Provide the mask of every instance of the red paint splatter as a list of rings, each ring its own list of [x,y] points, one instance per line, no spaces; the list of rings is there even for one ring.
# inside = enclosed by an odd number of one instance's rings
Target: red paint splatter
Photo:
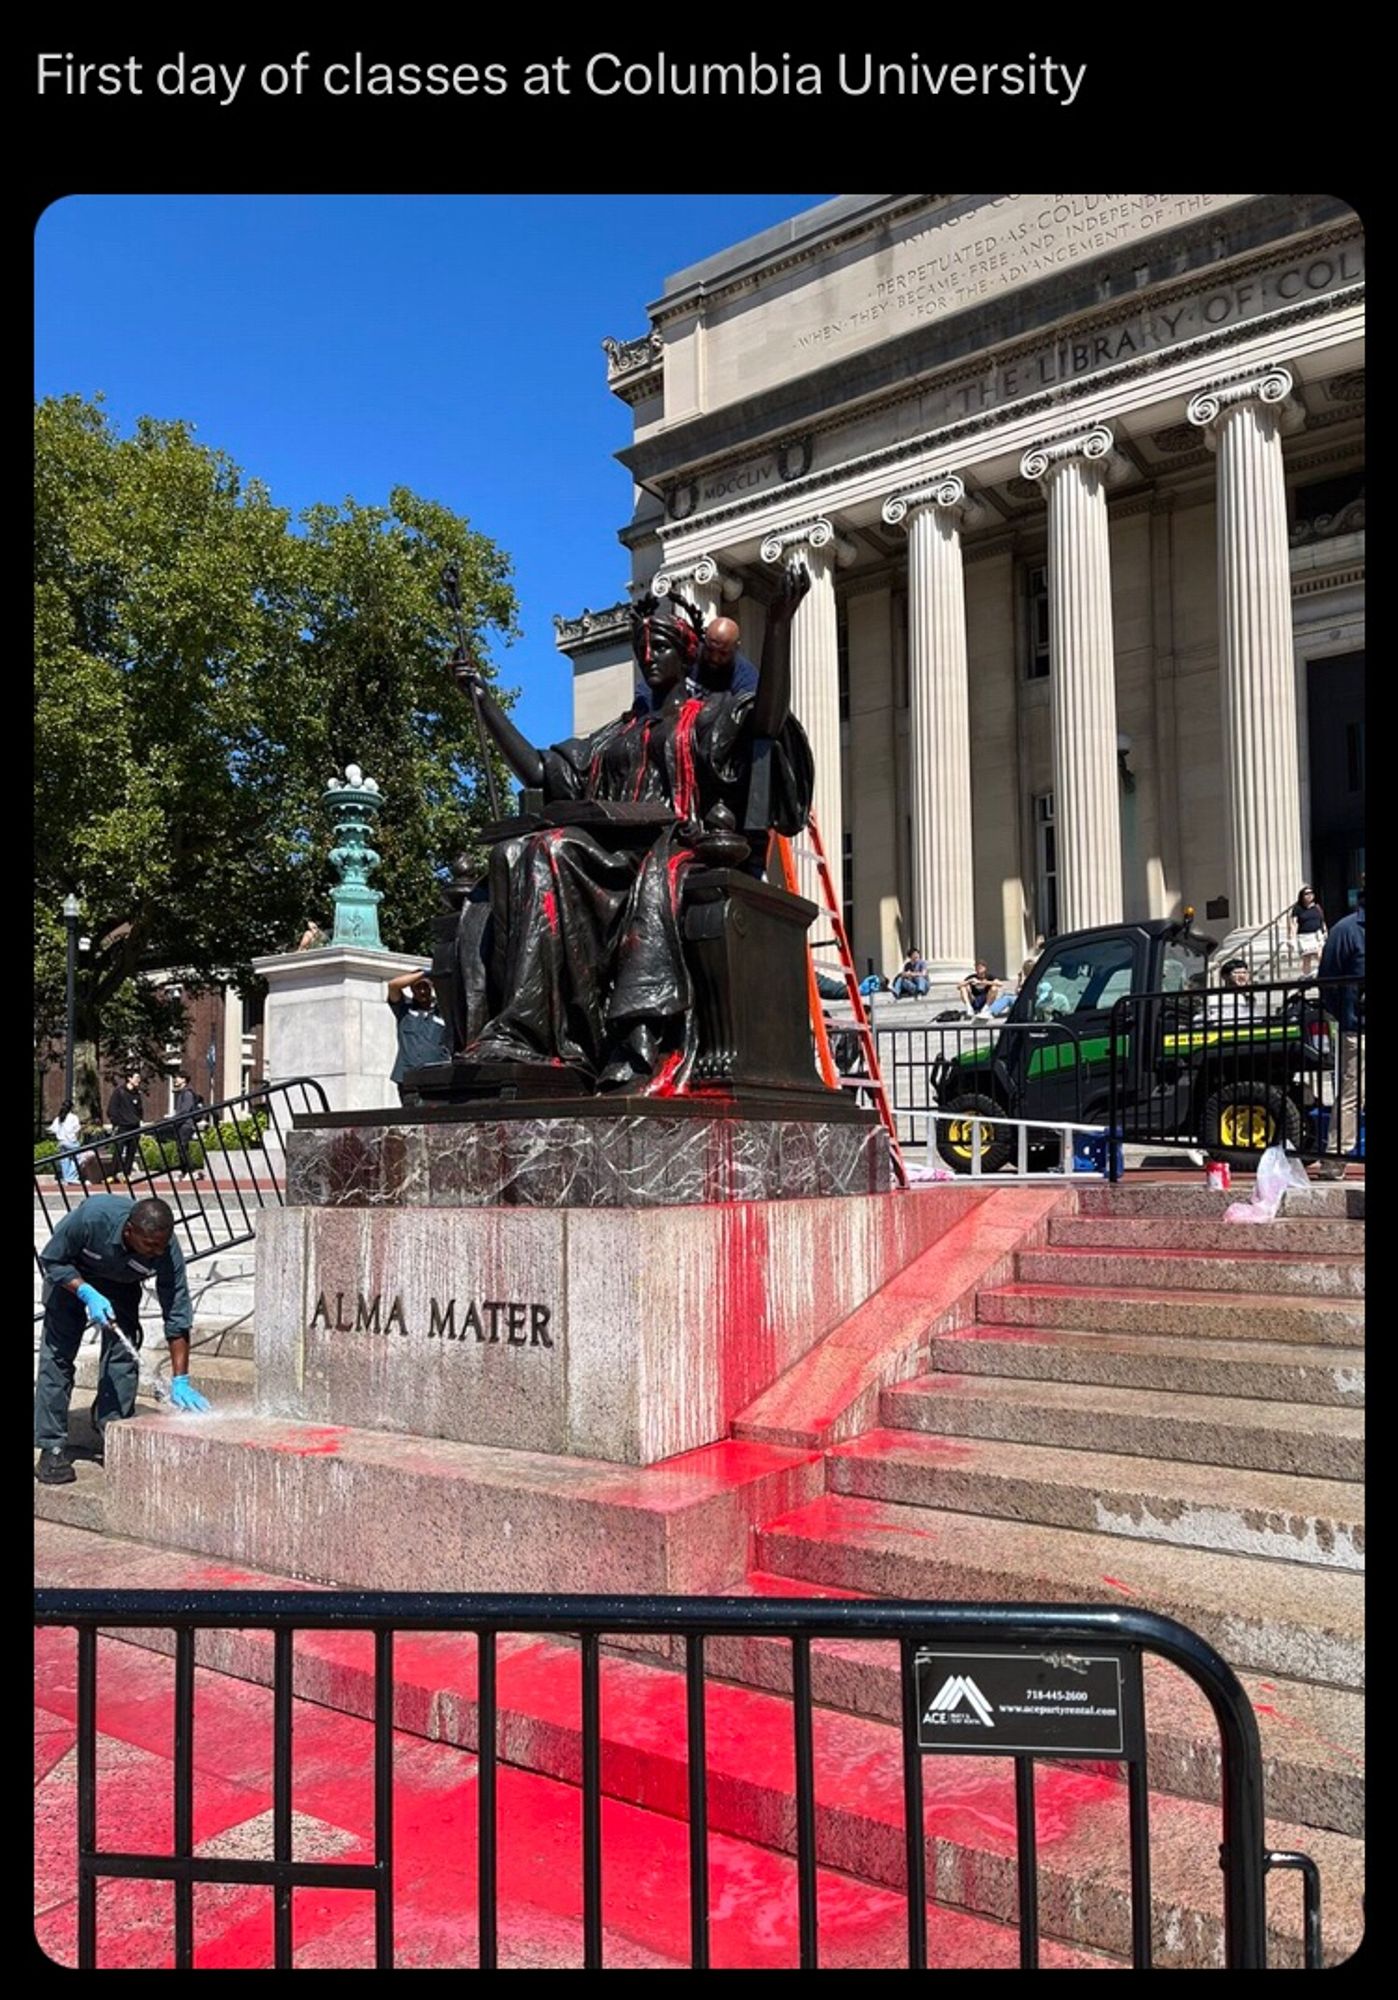
[[[641,798],[643,785],[647,774],[650,738],[652,727],[651,719],[647,718],[642,727],[642,738],[634,788],[632,794],[633,801]]]
[[[1111,1576],[1103,1575],[1101,1580],[1110,1586],[1125,1594],[1134,1596],[1134,1591],[1128,1586]]]
[[[339,1454],[345,1434],[344,1429],[335,1428],[312,1428],[303,1432],[294,1440],[268,1445],[268,1449],[299,1456]]]
[[[676,763],[675,806],[681,818],[692,818],[697,802],[697,787],[692,738],[702,703],[696,699],[684,703],[678,718],[674,738],[674,751]]]
[[[544,918],[550,931],[556,935],[559,929],[557,897],[555,891],[551,888],[544,891],[541,899]]]
[[[649,1097],[672,1097],[683,1093],[675,1082],[676,1074],[683,1060],[683,1051],[676,1051],[664,1057],[658,1069],[640,1094]]]

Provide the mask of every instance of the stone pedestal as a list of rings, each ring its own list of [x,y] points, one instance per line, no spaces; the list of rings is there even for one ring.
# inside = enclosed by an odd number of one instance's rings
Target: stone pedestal
[[[389,1079],[397,1054],[396,1019],[386,1002],[387,982],[424,964],[423,958],[341,945],[254,960],[254,968],[268,983],[264,1036],[264,1070],[267,1081],[310,1075],[322,1084],[333,1109],[341,1111],[395,1107],[399,1102],[397,1087]]]
[[[361,1184],[354,1203],[267,1210],[258,1231],[256,1342],[259,1414],[319,1425],[352,1425],[498,1447],[643,1465],[722,1440],[735,1414],[891,1277],[945,1225],[935,1202],[889,1194],[640,1207],[470,1206],[443,1188],[435,1200],[429,1173],[377,1191]],[[466,1127],[440,1128],[454,1144]]]

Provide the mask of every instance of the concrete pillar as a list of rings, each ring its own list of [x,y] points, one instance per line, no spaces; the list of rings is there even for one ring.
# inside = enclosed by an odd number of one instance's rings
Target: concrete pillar
[[[853,559],[854,549],[838,537],[830,520],[818,519],[770,535],[760,547],[763,562],[776,565],[801,560],[811,575],[811,589],[795,613],[791,633],[792,709],[809,737],[815,765],[813,810],[837,899],[842,892],[843,830],[835,568]],[[798,880],[801,893],[824,906],[813,863],[798,861]],[[825,937],[827,928],[817,919],[811,935]]]
[[[1288,533],[1281,436],[1304,420],[1292,397],[1293,377],[1279,367],[1196,395],[1187,408],[1189,422],[1203,428],[1218,461],[1217,523],[1220,663],[1230,914],[1234,929],[1264,926],[1289,906],[1303,877],[1296,703]]]
[[[863,974],[871,957],[878,972],[892,974],[901,962],[901,915],[896,883],[899,833],[894,701],[894,617],[891,588],[885,582],[870,590],[853,592],[846,601],[850,669],[849,774],[851,781],[855,929],[852,941],[858,971]]]
[[[1111,430],[1101,424],[1085,434],[1034,447],[1022,459],[1022,476],[1043,482],[1047,490],[1051,696],[1060,929],[1064,932],[1121,921],[1123,910],[1110,564],[1106,487],[1113,468]]]
[[[961,528],[974,507],[959,476],[947,474],[924,486],[891,496],[881,511],[886,524],[906,523],[909,545],[909,691],[913,885],[910,937],[928,960],[935,979],[956,982],[974,967],[975,955],[971,764],[966,627]]]

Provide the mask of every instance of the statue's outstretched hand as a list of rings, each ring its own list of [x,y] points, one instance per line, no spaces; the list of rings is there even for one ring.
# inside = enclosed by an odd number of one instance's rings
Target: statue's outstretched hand
[[[811,586],[811,578],[807,566],[798,560],[787,566],[783,571],[779,589],[768,610],[768,620],[788,625]]]
[[[471,661],[463,659],[456,659],[451,662],[452,672],[458,686],[468,695],[483,694],[488,691],[486,680]]]

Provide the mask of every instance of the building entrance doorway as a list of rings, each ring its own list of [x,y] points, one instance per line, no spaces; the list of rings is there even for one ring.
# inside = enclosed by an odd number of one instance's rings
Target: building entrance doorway
[[[1364,652],[1310,660],[1307,671],[1308,735],[1309,751],[1311,883],[1331,925],[1347,912],[1364,869],[1365,825],[1365,735]]]

